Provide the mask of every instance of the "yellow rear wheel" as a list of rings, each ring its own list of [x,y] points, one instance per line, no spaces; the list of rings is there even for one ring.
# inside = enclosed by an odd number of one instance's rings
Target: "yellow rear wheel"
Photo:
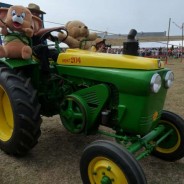
[[[14,126],[13,118],[13,114],[11,105],[8,95],[2,86],[0,84],[0,123],[1,121],[0,126],[0,138],[2,141],[6,141],[10,139],[11,138]]]
[[[20,156],[24,155],[37,144],[38,139],[40,135],[40,126],[41,122],[40,113],[40,105],[38,101],[35,89],[31,86],[31,81],[21,74],[17,73],[13,70],[6,67],[0,67],[0,148],[4,151],[9,154]]]

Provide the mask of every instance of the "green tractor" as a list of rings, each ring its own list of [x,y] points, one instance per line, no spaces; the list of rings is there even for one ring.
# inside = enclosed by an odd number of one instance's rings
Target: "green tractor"
[[[100,140],[92,143],[86,147],[82,155],[80,163],[80,170],[83,183],[88,184],[127,184],[145,184],[146,180],[143,171],[137,161],[151,154],[152,154],[164,160],[171,161],[178,160],[184,156],[184,123],[182,118],[172,112],[164,111],[163,108],[167,91],[171,87],[174,77],[173,72],[164,67],[160,60],[127,55],[118,55],[102,53],[97,53],[83,50],[73,49],[67,49],[67,51],[59,54],[57,62],[50,62],[50,74],[48,78],[44,78],[40,69],[40,62],[32,58],[28,60],[4,58],[0,58],[0,148],[8,154],[16,156],[23,156],[36,145],[41,134],[40,128],[41,122],[41,115],[48,117],[56,115],[60,115],[61,121],[66,130],[74,134],[102,134],[115,139],[115,141]],[[110,128],[110,132],[100,128],[104,126]],[[47,37],[52,32],[46,32]],[[56,45],[58,49],[58,43],[56,40]]]

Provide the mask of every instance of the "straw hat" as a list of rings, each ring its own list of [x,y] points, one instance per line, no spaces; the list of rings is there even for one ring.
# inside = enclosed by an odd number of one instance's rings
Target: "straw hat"
[[[41,14],[46,14],[44,11],[40,10],[40,8],[37,4],[31,3],[30,3],[27,8],[32,12],[38,13]]]
[[[95,41],[96,44],[98,44],[102,42],[105,42],[105,39],[99,38],[98,37]]]

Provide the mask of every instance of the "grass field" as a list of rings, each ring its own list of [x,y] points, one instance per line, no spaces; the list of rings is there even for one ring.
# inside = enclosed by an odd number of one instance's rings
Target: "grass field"
[[[51,118],[47,118],[43,117],[42,130],[42,135],[37,146],[24,158],[16,158],[6,155],[4,152],[0,151],[0,184],[82,184],[80,177],[79,166],[80,157],[84,147],[94,140],[101,139],[106,139],[102,136],[98,135],[88,137],[81,135],[73,135],[66,131],[61,124],[58,115]],[[144,171],[149,184],[184,184],[184,158],[175,162],[166,162],[152,156],[150,156],[140,161],[140,163]],[[179,62],[181,60],[171,59],[166,66],[174,71],[175,75],[175,80],[174,84],[168,93],[164,109],[169,110],[178,114],[184,118],[184,63]]]
[[[147,158],[141,162],[143,166],[145,174],[146,174],[148,181],[149,184],[173,184],[171,183],[180,184],[184,184],[184,158],[175,162],[168,163],[153,157],[149,157]],[[170,59],[165,66],[173,70],[175,75],[175,80],[172,87],[168,92],[165,104],[164,109],[174,112],[181,116],[183,119],[184,117],[184,62],[181,62],[181,59]]]
[[[174,72],[175,76],[175,80],[172,88],[168,92],[166,101],[165,105],[165,109],[166,108],[181,115],[183,118],[184,116],[184,58],[182,62],[181,63],[181,59],[170,59],[168,62],[167,66],[166,64],[165,66],[172,69]]]

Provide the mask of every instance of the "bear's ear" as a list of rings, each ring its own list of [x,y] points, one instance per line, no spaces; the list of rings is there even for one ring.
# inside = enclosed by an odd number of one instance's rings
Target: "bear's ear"
[[[3,23],[3,22],[6,18],[8,10],[8,8],[0,8],[0,27],[5,25]]]
[[[32,26],[35,34],[37,32],[42,28],[43,28],[42,20],[39,18],[35,16],[32,16],[32,18],[33,22],[32,20]]]
[[[65,25],[66,29],[67,27],[72,21],[68,21]]]

